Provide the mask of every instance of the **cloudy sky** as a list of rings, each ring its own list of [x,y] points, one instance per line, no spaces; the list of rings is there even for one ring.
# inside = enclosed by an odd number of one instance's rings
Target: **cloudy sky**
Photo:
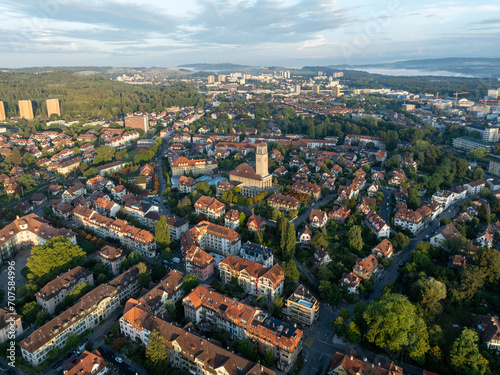
[[[207,62],[228,62],[253,65],[301,66],[307,64],[353,64],[442,57],[499,57],[500,45],[500,2],[496,0],[459,1],[359,0],[84,0],[0,0],[0,35],[4,43],[0,44],[0,67],[81,65],[148,66],[174,67],[184,63]]]

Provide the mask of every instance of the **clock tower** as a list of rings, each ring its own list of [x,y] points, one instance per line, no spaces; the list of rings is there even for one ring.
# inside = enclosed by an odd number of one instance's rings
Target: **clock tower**
[[[256,150],[256,174],[265,177],[269,175],[268,170],[268,158],[267,145],[262,142],[257,145]]]

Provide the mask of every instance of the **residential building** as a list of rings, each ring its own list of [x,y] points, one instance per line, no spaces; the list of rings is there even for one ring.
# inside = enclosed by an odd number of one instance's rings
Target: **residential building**
[[[258,215],[252,214],[248,219],[246,224],[249,231],[252,232],[262,232],[264,231],[266,227],[266,223],[265,219]]]
[[[107,245],[97,252],[97,260],[110,268],[114,275],[119,274],[120,266],[122,262],[126,257],[122,249],[118,248],[110,247],[112,246]]]
[[[488,172],[496,176],[500,176],[500,158],[495,157],[491,157],[488,167]]]
[[[224,222],[225,226],[234,230],[236,230],[240,225],[240,214],[237,210],[233,209],[230,209],[224,216]]]
[[[169,159],[173,177],[185,175],[191,173],[195,176],[204,175],[211,175],[217,173],[218,165],[217,161],[213,158],[192,160],[182,156],[181,158],[178,154],[174,152],[170,155]]]
[[[388,239],[384,239],[384,240],[372,249],[372,254],[377,257],[384,258],[390,258],[393,254],[394,249],[392,244]]]
[[[238,255],[250,261],[261,264],[264,268],[271,268],[274,263],[273,250],[260,244],[255,244],[248,241],[242,247]]]
[[[63,192],[61,197],[63,202],[67,203],[72,202],[75,198],[80,197],[85,195],[86,191],[85,185],[84,185],[80,182],[78,182],[78,183],[68,188]]]
[[[104,238],[109,237],[120,241],[121,245],[126,247],[132,251],[139,251],[144,257],[153,258],[156,254],[156,244],[154,235],[148,231],[140,229],[128,224],[126,221],[118,219],[115,220],[101,215],[94,211],[80,205],[73,210],[73,221],[78,225],[82,225],[95,231],[99,236]]]
[[[196,188],[197,184],[196,180],[190,177],[185,176],[181,176],[177,184],[179,191],[182,193],[188,194],[193,192]]]
[[[481,342],[485,344],[488,349],[496,350],[497,352],[500,351],[500,321],[497,317],[489,315],[479,315],[474,317],[473,320],[474,324],[480,332],[480,336]]]
[[[102,197],[97,199],[94,203],[94,209],[99,213],[105,215],[109,217],[115,217],[117,212],[120,210],[120,205],[119,205],[112,201],[108,199]]]
[[[283,211],[290,211],[297,210],[300,206],[300,201],[292,197],[280,194],[274,194],[266,200],[273,208],[276,208]]]
[[[216,199],[208,196],[202,196],[194,203],[195,213],[198,215],[203,214],[206,218],[217,219],[223,217],[226,211],[226,208],[224,204]]]
[[[0,262],[2,263],[15,256],[18,250],[28,248],[37,245],[42,245],[52,238],[60,236],[66,238],[71,242],[76,245],[76,233],[70,230],[63,228],[55,228],[50,225],[48,221],[34,214],[30,214],[22,217],[18,217],[12,222],[0,230]]]
[[[69,218],[71,215],[74,208],[74,207],[67,203],[65,203],[60,200],[53,200],[52,203],[52,209],[53,213],[65,219],[65,220]]]
[[[395,364],[394,362],[382,360],[375,363],[370,363],[366,358],[359,356],[352,348],[348,352],[344,353],[337,352],[333,355],[325,375],[358,375],[362,374],[373,375],[404,375],[403,369]]]
[[[6,119],[6,115],[4,102],[0,101],[0,121],[5,121]]]
[[[184,261],[185,259],[186,272],[189,274],[194,274],[202,281],[204,281],[214,274],[214,260],[212,256],[206,252],[196,246],[192,246],[186,253]]]
[[[345,223],[345,222],[349,217],[351,210],[341,205],[339,206],[334,206],[330,212],[328,214],[329,219],[337,223]]]
[[[149,123],[148,116],[128,116],[124,118],[125,128],[141,129],[145,132],[148,132],[149,128]]]
[[[370,255],[362,259],[357,259],[352,272],[357,276],[364,280],[370,279],[374,273],[378,270],[378,262],[374,255]]]
[[[279,320],[253,307],[234,300],[202,285],[198,287],[183,299],[185,317],[193,322],[202,329],[209,329],[214,326],[228,331],[233,339],[249,340],[256,343],[259,353],[264,353],[266,349],[271,350],[276,361],[278,369],[287,373],[293,367],[302,348],[303,332],[293,326]]]
[[[74,288],[83,284],[88,285],[94,285],[93,273],[82,267],[78,266],[60,275],[45,285],[40,291],[35,294],[37,304],[51,314],[54,314],[56,306],[64,300],[64,299]]]
[[[332,260],[329,255],[325,250],[324,248],[320,247],[315,250],[315,251],[312,258],[312,263],[318,267],[322,265],[326,265],[332,262]]]
[[[362,280],[361,278],[356,275],[352,272],[348,273],[343,273],[343,274],[340,280],[340,284],[344,285],[347,289],[349,293],[353,294],[357,294],[359,286]]]
[[[231,254],[237,254],[241,248],[241,238],[239,234],[232,229],[205,221],[202,221],[183,234],[181,240],[182,250],[184,254],[194,245],[205,251],[213,251],[224,256],[227,256]]]
[[[401,209],[396,212],[394,219],[394,225],[409,230],[414,234],[424,227],[424,223],[422,215],[415,211],[408,209]]]
[[[441,231],[432,237],[431,237],[430,241],[431,245],[438,247],[440,247],[445,240],[449,240],[454,237],[460,234],[458,230],[453,223],[449,223],[451,224],[446,225]]]
[[[311,209],[311,212],[309,218],[310,223],[313,228],[321,228],[327,225],[328,217],[327,213],[321,210],[313,209]]]
[[[130,269],[107,284],[101,284],[75,302],[75,304],[41,327],[37,329],[26,338],[19,342],[23,359],[33,366],[37,366],[48,358],[48,353],[54,348],[62,349],[65,346],[68,336],[72,334],[81,335],[87,330],[91,330],[95,327],[103,320],[109,317],[120,305],[120,293],[122,289],[129,291],[138,289],[138,268],[135,266]],[[129,285],[135,285],[135,289],[130,289]],[[126,292],[122,296],[127,297]]]
[[[104,359],[99,351],[95,350],[91,352],[84,350],[83,353],[78,356],[75,361],[68,362],[64,368],[64,375],[103,375],[107,374],[110,370],[109,362]]]
[[[96,167],[99,173],[99,175],[104,176],[110,173],[119,171],[120,170],[128,163],[120,161],[116,161],[114,162],[113,162]]]
[[[123,196],[127,194],[128,194],[128,192],[126,188],[122,185],[117,185],[119,186],[116,186],[111,189],[111,193],[114,199],[121,201]]]
[[[311,229],[307,226],[306,225],[303,229],[298,232],[298,242],[304,244],[309,244],[311,241],[312,237],[312,233]]]
[[[120,321],[120,331],[132,341],[139,340],[143,345],[147,345],[149,336],[154,329],[158,331],[161,336],[165,341],[165,346],[167,350],[167,359],[171,367],[182,370],[189,369],[193,374],[208,375],[231,374],[276,375],[274,372],[259,364],[245,359],[216,345],[209,339],[205,339],[194,333],[191,325],[182,328],[167,322],[152,314],[142,310],[139,306],[134,306],[125,312]]]
[[[493,152],[495,144],[493,143],[474,138],[468,137],[453,138],[453,146],[468,152],[469,151],[481,148],[489,152]]]
[[[472,194],[479,194],[481,191],[485,186],[486,185],[484,180],[477,180],[465,184],[463,185],[466,189],[467,187],[467,194],[471,195]]]
[[[0,344],[18,337],[24,332],[22,325],[21,316],[10,311],[0,308]]]
[[[275,298],[282,295],[284,287],[284,273],[280,266],[276,264],[270,268],[264,267],[260,264],[234,255],[230,255],[218,264],[222,284],[229,284],[233,278],[237,279],[239,284],[245,291],[251,295],[256,296],[262,295],[266,297],[271,301]]]
[[[301,284],[295,291],[286,301],[286,305],[282,313],[300,324],[311,326],[315,323],[319,315],[319,309],[320,305],[317,299]]]
[[[307,194],[305,195],[313,196],[317,201],[321,196],[321,189],[318,185],[311,183],[298,181],[293,184],[290,187],[292,190],[302,194]]]
[[[33,108],[33,106],[31,100],[20,100],[18,101],[19,113],[19,117],[25,119],[30,120],[34,119]]]
[[[375,234],[378,238],[385,237],[389,237],[391,229],[379,215],[371,211],[366,215],[364,223],[367,227],[374,229]]]
[[[124,211],[129,215],[133,216],[136,219],[143,225],[148,225],[149,221],[146,216],[152,212],[159,213],[159,206],[147,203],[141,202],[143,201],[138,202],[134,201],[127,201],[123,206]]]
[[[60,117],[61,115],[59,99],[48,99],[46,100],[47,112],[47,116],[49,117],[53,114],[55,114]]]
[[[160,315],[166,308],[166,303],[170,302],[174,304],[181,300],[184,295],[183,287],[184,274],[177,270],[173,269],[157,284],[143,295],[137,300],[131,299],[127,301],[127,304],[133,305],[138,307],[144,311],[156,315]]]

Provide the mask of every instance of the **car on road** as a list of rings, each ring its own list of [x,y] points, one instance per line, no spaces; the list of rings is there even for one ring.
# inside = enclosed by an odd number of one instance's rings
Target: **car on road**
[[[59,367],[59,366],[63,364],[63,360],[61,360],[57,361],[53,366],[53,369],[55,369]]]
[[[119,363],[123,363],[123,359],[121,357],[117,356],[116,358],[115,356],[115,361]]]
[[[430,225],[425,225],[425,229],[427,229],[429,226]]]
[[[431,236],[428,235],[427,234],[425,238],[427,239]]]
[[[172,258],[172,261],[175,263],[180,263],[181,262],[180,258],[176,257]]]

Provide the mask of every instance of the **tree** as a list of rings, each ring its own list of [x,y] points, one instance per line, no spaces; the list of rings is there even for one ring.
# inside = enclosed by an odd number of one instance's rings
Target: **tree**
[[[243,227],[245,222],[246,217],[244,213],[242,212],[241,211],[239,218],[240,226]]]
[[[328,239],[324,236],[322,232],[318,231],[316,231],[312,238],[311,243],[315,248],[325,248],[325,250],[328,246]]]
[[[438,302],[446,298],[446,288],[445,284],[431,277],[419,279],[416,283],[412,285],[413,294],[417,295],[417,300],[429,311],[434,314],[439,313],[442,307]]]
[[[52,319],[52,315],[46,311],[44,310],[42,310],[37,313],[35,322],[35,326],[41,326],[47,321],[48,321]]]
[[[337,285],[333,284],[329,281],[325,280],[321,280],[318,288],[321,298],[333,305],[337,305],[340,301],[341,294],[340,293]]]
[[[347,236],[348,244],[355,249],[359,251],[363,249],[364,244],[362,236],[362,228],[357,225],[353,225],[349,230],[347,234]]]
[[[280,211],[278,209],[274,208],[271,214],[271,220],[277,221],[280,215]]]
[[[258,354],[256,346],[251,343],[250,341],[246,340],[238,340],[236,344],[237,349],[238,351],[243,357],[255,362],[257,362],[260,358]]]
[[[484,275],[484,279],[489,283],[494,283],[500,279],[500,252],[495,249],[482,248],[476,255],[476,265],[478,265]]]
[[[144,272],[146,273],[140,273],[138,277],[138,282],[139,286],[142,290],[142,288],[148,289],[151,282],[151,278],[148,272]]]
[[[329,269],[327,264],[321,264],[318,270],[318,276],[319,280],[330,280],[332,277],[333,279],[333,274],[331,270]]]
[[[404,248],[409,245],[410,242],[409,237],[400,232],[398,232],[391,241],[394,247],[395,248],[399,250],[403,249]]]
[[[287,227],[286,236],[286,244],[285,249],[282,255],[284,260],[288,260],[294,257],[296,244],[296,233],[293,222],[289,222]]]
[[[484,170],[480,167],[476,167],[473,172],[472,177],[473,180],[477,180],[485,178],[484,177]]]
[[[343,336],[345,332],[346,327],[345,324],[345,320],[342,316],[338,316],[335,320],[332,320],[331,325],[332,330],[334,331],[337,336]]]
[[[74,267],[75,266],[83,263],[86,257],[86,253],[78,246],[74,244],[66,238],[60,237],[54,237],[48,241],[43,245],[34,246],[31,251],[31,254],[27,261],[27,266],[30,273],[28,277],[32,279],[44,276],[51,272]]]
[[[26,166],[28,166],[34,163],[36,159],[35,158],[31,153],[26,152],[23,157],[22,159],[22,163]]]
[[[407,352],[412,359],[421,360],[430,348],[429,346],[427,328],[425,323],[421,316],[418,315],[416,307],[405,296],[397,294],[385,294],[370,303],[363,315],[367,325],[366,339],[370,342],[382,348],[397,352],[403,350]]]
[[[408,195],[407,204],[410,209],[414,210],[418,209],[421,205],[420,195],[419,194],[416,188],[410,188],[408,191]]]
[[[272,349],[267,348],[264,352],[264,356],[262,362],[262,364],[266,367],[267,367],[271,366],[274,362],[274,356],[272,351],[270,350]]]
[[[288,279],[295,284],[299,281],[300,277],[300,271],[299,271],[295,262],[292,258],[290,260],[280,265],[283,270],[286,279]]]
[[[166,363],[168,352],[165,344],[165,340],[156,329],[153,329],[150,334],[148,338],[148,343],[146,347],[146,353],[145,351],[146,358],[150,360],[152,364],[153,369],[159,369],[165,365]]]
[[[489,205],[485,203],[483,203],[479,208],[477,217],[480,221],[480,223],[485,224],[489,224],[491,220],[491,213]]]
[[[24,320],[29,323],[35,323],[38,313],[41,311],[41,307],[34,301],[26,303],[23,307],[22,306],[21,312],[23,319]]]
[[[153,267],[151,274],[152,279],[154,282],[158,282],[162,279],[164,278],[167,273],[166,267],[161,264],[155,264]]]
[[[449,360],[451,366],[457,374],[462,374],[466,375],[471,374],[485,374],[488,370],[488,362],[480,353],[478,345],[479,338],[477,332],[468,328],[464,328],[459,337],[454,342],[450,351]]]
[[[184,291],[186,294],[190,292],[200,284],[200,282],[198,278],[195,274],[189,274],[184,277],[182,286]]]
[[[471,151],[467,152],[467,156],[469,159],[476,160],[483,159],[487,157],[489,152],[482,148],[476,148],[478,149],[470,150]]]
[[[196,189],[200,192],[205,195],[209,195],[211,193],[211,189],[209,184],[205,181],[202,181],[197,184]]]
[[[22,157],[20,151],[17,147],[15,147],[12,152],[10,156],[10,162],[16,166],[18,166],[20,165],[22,161]]]
[[[356,324],[355,322],[351,322],[348,326],[345,331],[345,336],[346,340],[352,343],[357,343],[361,342],[361,334],[359,328]]]
[[[156,242],[162,250],[166,248],[167,248],[170,243],[170,233],[169,226],[164,215],[160,215],[160,220],[156,221],[155,226],[155,238]]]

